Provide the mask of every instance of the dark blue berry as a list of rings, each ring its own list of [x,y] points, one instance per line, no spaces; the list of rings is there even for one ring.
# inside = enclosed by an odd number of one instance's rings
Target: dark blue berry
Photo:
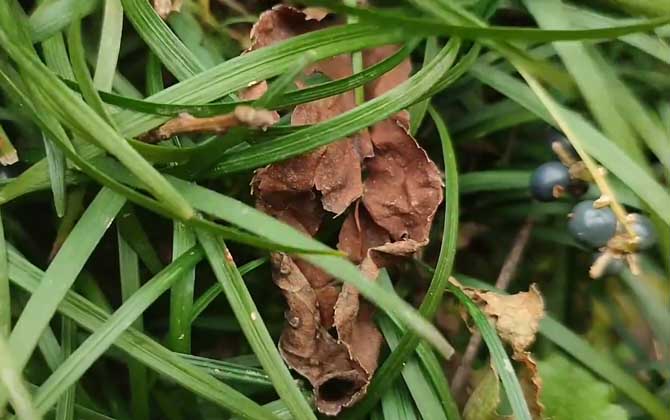
[[[561,163],[557,161],[551,161],[540,166],[533,172],[530,183],[530,188],[532,196],[539,201],[547,202],[556,200],[571,184],[570,175],[568,169]]]
[[[578,203],[572,210],[572,216],[569,222],[568,227],[571,234],[579,241],[589,244],[594,247],[600,247],[605,245],[616,233],[617,220],[612,210],[608,207],[598,209],[593,207],[594,202],[589,200]]]
[[[640,214],[633,214],[630,216],[633,220],[632,227],[638,236],[640,242],[639,242],[638,246],[640,250],[646,250],[656,245],[657,237],[654,226],[649,218]]]

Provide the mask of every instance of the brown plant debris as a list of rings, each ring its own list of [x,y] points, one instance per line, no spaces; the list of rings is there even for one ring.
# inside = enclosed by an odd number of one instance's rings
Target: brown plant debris
[[[397,258],[410,255],[427,244],[432,220],[443,196],[443,184],[438,169],[408,132],[408,114],[403,111],[362,131],[300,156],[259,169],[252,180],[252,191],[259,209],[310,235],[317,233],[325,217],[347,213],[340,231],[338,248],[346,253],[368,279],[375,280],[380,268],[392,264]],[[348,284],[342,285],[330,275],[299,259],[277,253],[272,256],[273,280],[281,290],[288,304],[287,323],[280,340],[280,350],[288,365],[310,381],[314,388],[318,411],[334,416],[363,397],[376,366],[383,338],[372,321],[373,307],[359,297],[359,291]],[[251,51],[332,24],[324,13],[305,12],[286,6],[279,6],[262,14],[252,31]],[[317,124],[355,108],[354,92],[346,92],[335,96],[296,106],[291,115],[291,125]],[[352,61],[350,55],[340,55],[313,64],[303,71],[304,75],[321,74],[331,79],[338,79],[352,75]],[[408,60],[366,87],[366,100],[376,97],[408,79],[411,68]],[[396,52],[397,45],[363,51],[364,65],[370,66]],[[262,81],[241,92],[245,98],[259,98],[267,89],[267,83]],[[306,85],[298,78],[296,86],[303,89]]]
[[[143,136],[143,140],[149,142],[156,142],[164,140],[179,134],[190,134],[208,132],[221,134],[225,133],[231,128],[244,125],[253,128],[259,128],[263,129],[275,123],[277,118],[274,112],[263,109],[258,109],[245,105],[240,105],[235,107],[234,111],[230,113],[212,117],[195,117],[187,113],[182,113],[177,117],[165,123],[156,129]]]
[[[537,365],[528,349],[533,343],[539,329],[539,323],[544,315],[544,301],[536,285],[531,285],[530,290],[512,295],[503,295],[492,292],[462,287],[457,285],[479,305],[495,326],[500,337],[511,346],[513,353],[512,357],[522,365],[522,386],[533,418],[540,419],[544,408],[540,402],[540,395],[542,387],[541,379],[538,373]]]
[[[154,9],[160,17],[164,20],[168,18],[170,14],[180,12],[182,6],[183,0],[153,0],[153,5]]]

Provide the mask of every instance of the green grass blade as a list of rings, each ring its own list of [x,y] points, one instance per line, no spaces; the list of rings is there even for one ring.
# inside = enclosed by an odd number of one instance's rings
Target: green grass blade
[[[442,419],[446,420],[450,418],[446,416],[441,403],[428,377],[424,373],[417,357],[413,355],[405,361],[402,370],[402,376],[422,418],[433,419],[438,420]],[[402,336],[402,332],[388,316],[378,316],[378,324],[391,351],[395,350],[400,342]],[[377,281],[388,290],[393,291],[393,287],[386,271],[382,271]],[[384,405],[384,398],[382,398],[382,405]],[[396,382],[396,387],[400,384]]]
[[[8,273],[7,245],[4,230],[4,225],[2,219],[1,210],[0,213],[0,336],[8,337],[12,327],[11,318],[11,296]]]
[[[404,13],[392,12],[386,12],[381,9],[349,7],[333,0],[311,0],[307,3],[325,5],[331,10],[356,16],[363,22],[367,21],[383,27],[396,27],[400,30],[410,32],[413,36],[420,35],[430,36],[439,35],[445,35],[474,40],[490,39],[497,42],[504,41],[529,41],[542,42],[587,40],[609,38],[614,38],[628,34],[647,31],[665,25],[670,22],[670,16],[656,17],[640,23],[615,27],[580,30],[563,29],[541,30],[537,28],[468,26],[446,24],[433,19],[406,17]]]
[[[266,411],[256,404],[231,388],[184,361],[177,355],[131,327],[118,337],[115,345],[131,356],[162,375],[167,377],[206,399],[211,401],[233,412],[238,413],[245,419],[254,419],[263,420],[271,418]],[[76,293],[68,292],[65,298],[60,304],[58,309],[63,315],[67,316],[89,331],[97,331],[107,322],[110,316],[106,311],[93,304]],[[15,252],[10,251],[10,279],[18,286],[33,293],[37,290],[44,273]]]
[[[111,91],[116,70],[121,40],[123,25],[123,9],[119,0],[105,0],[102,26],[93,82],[94,86],[100,90],[107,91]]]
[[[117,221],[117,227],[124,240],[139,256],[143,263],[149,270],[152,274],[156,274],[164,267],[155,248],[152,244],[148,236],[132,206],[129,206],[124,209],[121,216]]]
[[[124,198],[109,190],[102,190],[91,204],[73,230],[48,268],[38,290],[33,293],[16,325],[10,337],[11,350],[16,354],[18,366],[24,367],[33,351],[42,332],[47,325],[57,309],[58,305],[72,285],[80,271],[111,222],[123,204]]]
[[[71,386],[66,387],[57,403],[55,419],[58,420],[74,420],[74,414],[76,395],[76,385],[72,384]],[[71,355],[73,347],[73,342],[76,335],[76,324],[72,321],[64,317],[63,316],[61,328],[61,341],[62,355],[63,359],[67,359]]]
[[[650,286],[649,281],[644,278],[644,273],[640,276],[633,275],[629,270],[625,270],[621,275],[622,282],[630,289],[639,309],[645,317],[655,337],[660,343],[660,353],[666,356],[670,355],[670,312],[667,307],[662,296]]]
[[[87,104],[100,116],[113,127],[113,122],[97,92],[87,66],[81,30],[81,20],[77,19],[71,23],[67,32],[67,42],[73,71],[75,78],[79,85],[83,97]]]
[[[217,282],[199,296],[197,300],[193,304],[192,312],[190,322],[194,322],[200,315],[223,291],[221,284]],[[249,262],[239,267],[239,273],[243,276],[268,262],[267,258],[263,257]]]
[[[309,86],[303,89],[293,89],[285,92],[275,101],[275,105],[268,107],[272,109],[280,109],[321,99],[345,92],[374,80],[395,67],[410,54],[415,47],[417,43],[410,43],[388,58],[349,77],[317,84]],[[202,117],[217,115],[232,111],[236,106],[244,104],[251,104],[253,101],[225,101],[209,104],[158,103],[126,96],[116,95],[101,91],[97,92],[105,102],[123,109],[140,113],[168,116],[175,116],[183,112]],[[160,63],[152,53],[148,58],[147,73],[154,73],[158,70],[152,67]],[[153,94],[163,90],[162,83],[149,91]],[[65,80],[66,84],[73,89],[78,89],[78,84]],[[147,86],[153,86],[150,82],[160,80],[155,77],[147,77]]]
[[[41,417],[34,407],[29,392],[26,388],[21,373],[22,368],[19,363],[14,358],[8,342],[4,335],[0,335],[0,371],[3,373],[0,376],[0,385],[2,385],[3,391],[8,393],[12,405],[18,416],[22,420],[40,420]],[[4,410],[4,404],[0,404],[0,416]]]
[[[433,108],[429,107],[429,112],[435,123],[441,140],[445,166],[445,176],[446,180],[445,191],[445,222],[442,234],[442,241],[436,269],[434,273],[428,290],[419,310],[422,315],[429,319],[433,317],[438,308],[449,281],[455,257],[458,232],[459,210],[459,176],[455,153],[452,144],[451,138],[442,118]],[[347,418],[357,418],[372,410],[383,393],[401,372],[403,364],[414,351],[420,341],[418,334],[409,327],[405,326],[408,331],[396,348],[380,367],[377,371],[369,387],[366,396],[355,406],[346,413]]]
[[[459,184],[459,189],[461,194],[467,194],[488,191],[499,191],[509,189],[521,189],[528,188],[532,174],[530,171],[504,170],[488,170],[468,173],[460,175]]]
[[[13,44],[5,31],[0,28],[0,44],[13,58],[19,62],[22,69],[35,85],[39,86],[43,91],[50,92],[47,98],[51,105],[50,108],[76,130],[82,132],[86,137],[95,141],[118,159],[145,182],[149,188],[166,206],[170,208],[183,219],[188,219],[193,216],[193,210],[187,202],[177,194],[161,175],[129,145],[120,135],[89,107],[88,107],[36,58],[22,48]]]
[[[403,383],[399,382],[387,391],[382,398],[381,403],[382,411],[384,420],[418,420],[418,419],[415,409],[408,391]]]
[[[302,56],[299,57],[295,64],[285,73],[281,75],[273,82],[269,86],[266,92],[258,99],[253,103],[254,107],[261,108],[271,108],[277,104],[279,99],[282,95],[293,84],[295,80],[302,72],[306,67],[314,61],[314,53],[309,51]]]
[[[410,129],[412,135],[416,135],[427,112],[428,107],[430,104],[430,97],[409,107],[410,117]],[[424,66],[434,59],[438,52],[438,48],[437,37],[428,37],[426,41],[423,62]]]
[[[644,158],[636,137],[626,119],[617,109],[613,91],[586,46],[579,42],[561,43],[552,44],[574,80],[583,96],[588,107],[604,134],[637,162],[644,162]],[[555,28],[567,24],[568,20],[561,0],[543,0],[531,1],[525,0],[525,4],[539,24],[545,28]]]
[[[98,8],[100,0],[49,0],[41,3],[30,16],[29,25],[31,36],[33,42],[41,42],[51,37],[69,25],[72,20],[81,18],[90,14]]]
[[[186,271],[199,262],[204,254],[196,248],[188,252],[167,267],[128,298],[123,304],[105,323],[80,345],[74,353],[44,382],[35,395],[35,403],[38,410],[42,413],[46,413],[64,391],[78,380],[98,358],[102,356],[105,352],[123,332],[133,324],[140,315]]]
[[[231,256],[223,241],[207,232],[197,230],[198,239],[204,250],[217,279],[221,284],[224,292],[248,342],[261,363],[264,369],[273,382],[276,391],[287,406],[295,419],[317,419],[303,396],[280,355],[275,344],[270,335],[239,272],[235,266]]]
[[[265,80],[287,71],[291,68],[297,58],[301,56],[307,51],[312,50],[317,60],[377,45],[394,43],[404,39],[400,34],[384,31],[365,25],[356,24],[330,28],[298,36],[283,42],[250,52],[229,60],[147,98],[150,102],[165,103],[204,104],[221,98],[248,86],[252,81]],[[169,118],[160,116],[141,114],[131,111],[120,111],[113,116],[125,136],[135,136],[155,127]],[[129,8],[124,4],[127,13]]]
[[[139,258],[137,254],[122,236],[119,223],[117,220],[117,236],[122,300],[126,303],[140,288]],[[129,360],[128,363],[131,397],[130,405],[133,418],[139,420],[148,420],[150,416],[149,399],[149,393],[147,377],[147,368],[135,360]],[[141,313],[132,325],[139,331],[143,331],[143,321]],[[122,220],[127,213],[122,209],[119,219]]]
[[[180,356],[191,364],[207,371],[213,376],[227,383],[236,383],[255,386],[267,390],[272,390],[272,382],[269,376],[263,370],[247,366],[240,365],[223,361],[196,356],[182,354]]]
[[[47,136],[43,136],[49,169],[49,175],[54,202],[54,206],[59,217],[63,217],[65,213],[67,200],[66,193],[66,175],[65,177],[66,164],[65,155]],[[47,66],[63,78],[73,79],[74,75],[70,64],[62,35],[58,33],[42,42],[42,49]]]
[[[670,46],[665,42],[658,38],[651,35],[639,34],[630,34],[619,38],[621,41],[639,49],[669,65],[670,63]],[[621,22],[618,19],[581,7],[565,4],[565,11],[569,16],[571,22],[585,28],[590,28],[616,26]]]
[[[456,59],[460,44],[458,40],[452,39],[430,63],[405,82],[375,99],[368,101],[352,110],[339,115],[327,121],[278,138],[273,141],[255,145],[237,153],[232,153],[223,156],[219,163],[211,172],[210,176],[219,176],[227,173],[259,167],[272,162],[286,159],[338,140],[384,119],[422,99],[433,87],[436,81],[447,73]]]
[[[170,311],[169,316],[170,320],[168,336],[169,347],[174,351],[181,353],[191,353],[191,319],[193,304],[193,299],[195,280],[195,272],[194,268],[184,274],[172,287],[170,293]],[[179,222],[173,222],[173,240],[172,249],[173,261],[181,255],[193,247],[196,243],[196,239],[195,234],[192,229]]]
[[[179,80],[185,80],[201,72],[205,69],[194,54],[186,47],[159,16],[148,2],[141,0],[121,0],[126,15],[138,33],[167,69]]]

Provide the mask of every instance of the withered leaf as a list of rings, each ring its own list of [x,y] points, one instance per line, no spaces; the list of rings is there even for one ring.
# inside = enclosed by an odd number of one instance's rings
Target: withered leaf
[[[286,315],[288,325],[284,330],[280,339],[280,351],[287,364],[309,380],[315,391],[317,407],[324,414],[335,415],[358,400],[365,392],[371,376],[376,368],[382,338],[371,319],[372,311],[367,304],[361,304],[355,289],[344,286],[334,305],[335,316],[333,325],[337,338],[332,335],[322,322],[317,294],[310,282],[292,258],[283,254],[276,253],[272,256],[273,276],[274,281],[283,292],[289,308]]]
[[[392,118],[360,132],[300,156],[257,170],[251,187],[259,209],[312,235],[316,234],[327,212],[339,216],[354,204],[356,208],[347,215],[340,232],[338,245],[371,281],[376,279],[379,269],[393,263],[398,257],[410,255],[428,242],[428,234],[436,210],[442,199],[442,184],[439,171],[408,132],[408,113],[400,112]],[[280,350],[288,365],[309,380],[315,390],[317,408],[324,414],[335,415],[362,397],[377,366],[382,337],[373,321],[373,308],[360,297],[357,289],[347,284],[341,285],[332,277],[306,262],[280,253],[272,256],[273,279],[284,295],[288,304],[287,325],[280,340]],[[327,26],[322,13],[304,12],[284,5],[262,14],[252,31],[251,49],[261,48],[291,37]],[[296,106],[291,115],[291,125],[318,124],[353,109],[355,105],[353,91]],[[333,80],[352,75],[352,61],[350,55],[340,55],[312,64],[303,71],[304,75],[321,74]],[[380,95],[407,79],[411,70],[411,63],[407,60],[366,87],[367,100]],[[397,45],[363,51],[364,63],[371,66],[396,52]],[[247,99],[258,98],[267,90],[267,82],[261,81],[246,89],[241,95]],[[297,80],[297,88],[305,88],[304,82]],[[363,172],[368,174],[363,182]]]
[[[499,335],[505,341],[510,344],[515,355],[523,355],[534,341],[539,328],[539,323],[544,315],[544,304],[542,296],[535,285],[531,285],[530,290],[511,295],[503,295],[486,291],[476,291],[468,289],[473,299],[481,305],[483,310],[494,322]]]
[[[424,151],[408,133],[408,127],[402,119],[394,117],[375,124],[371,131],[371,135],[375,156],[366,163],[367,173],[362,201],[375,223],[387,230],[394,241],[410,239],[420,242],[426,242],[435,213],[443,198],[442,183],[439,171]]]

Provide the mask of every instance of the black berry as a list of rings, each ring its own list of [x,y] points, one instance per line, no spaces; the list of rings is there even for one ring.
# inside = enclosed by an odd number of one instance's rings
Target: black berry
[[[537,200],[545,202],[553,201],[560,197],[563,192],[569,187],[571,183],[569,171],[564,165],[557,161],[551,161],[540,166],[533,172],[530,183],[530,188],[532,196]]]
[[[596,247],[604,246],[616,233],[617,220],[612,210],[608,207],[598,209],[593,207],[594,202],[589,200],[578,203],[572,211],[572,216],[569,222],[568,227],[571,234],[578,240]]]

